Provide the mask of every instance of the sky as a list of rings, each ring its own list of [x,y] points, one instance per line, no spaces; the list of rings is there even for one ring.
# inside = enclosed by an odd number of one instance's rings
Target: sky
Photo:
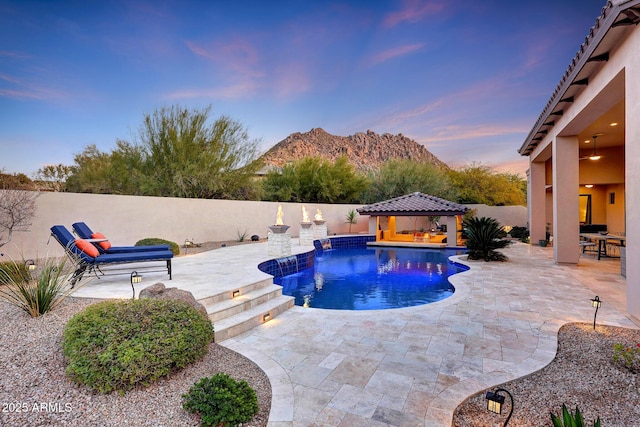
[[[379,133],[402,134],[415,140],[453,168],[479,162],[501,172],[524,173],[528,161],[517,152],[605,4],[606,0],[372,0],[204,1],[186,0],[164,1],[60,1],[0,0],[0,169],[6,173],[24,173],[32,177],[39,168],[49,164],[74,165],[74,156],[93,143],[103,152],[114,150],[117,139],[133,142],[145,115],[172,104],[199,110],[211,106],[211,121],[223,115],[240,122],[265,151],[292,133],[322,128],[331,134],[345,136],[369,130]]]

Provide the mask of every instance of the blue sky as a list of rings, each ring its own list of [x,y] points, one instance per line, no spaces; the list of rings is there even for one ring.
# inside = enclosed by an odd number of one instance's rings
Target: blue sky
[[[197,109],[212,105],[212,119],[223,114],[242,123],[265,151],[292,133],[319,127],[334,135],[347,135],[369,130],[381,133],[404,134],[420,143],[451,167],[480,162],[502,171],[525,172],[527,160],[516,153],[604,5],[606,0],[525,0],[287,1],[56,1],[0,1],[0,170],[32,174],[45,164],[73,164],[73,156],[91,144],[108,153],[119,139],[132,141],[146,113],[175,104]]]

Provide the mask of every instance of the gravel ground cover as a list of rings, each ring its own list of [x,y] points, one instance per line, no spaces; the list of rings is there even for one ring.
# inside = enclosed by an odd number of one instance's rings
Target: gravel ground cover
[[[544,368],[528,376],[500,385],[514,396],[514,411],[508,426],[552,426],[550,412],[560,415],[563,402],[573,412],[578,405],[589,427],[599,415],[603,427],[640,427],[640,375],[616,364],[613,359],[613,344],[620,343],[634,347],[640,342],[640,330],[598,325],[594,332],[592,324],[575,323],[563,326],[559,331],[557,355],[551,363]],[[453,425],[457,427],[474,427],[502,425],[510,408],[509,397],[502,393],[506,398],[502,416],[486,411],[485,390],[472,396],[459,405],[454,414]]]
[[[271,403],[271,388],[268,378],[259,367],[243,356],[212,342],[206,356],[200,361],[173,375],[146,388],[131,391],[122,396],[117,393],[103,395],[95,393],[87,387],[75,385],[65,377],[65,362],[61,347],[64,326],[70,317],[98,300],[69,298],[53,311],[38,318],[33,318],[0,300],[0,408],[0,426],[155,426],[199,426],[199,418],[183,410],[181,395],[187,393],[190,387],[201,378],[223,371],[236,379],[245,379],[256,392],[260,411],[247,426],[266,426]]]

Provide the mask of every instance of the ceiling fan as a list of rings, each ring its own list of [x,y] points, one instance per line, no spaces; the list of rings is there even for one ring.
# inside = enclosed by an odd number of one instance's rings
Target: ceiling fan
[[[579,160],[584,160],[588,159],[594,161],[598,160],[602,158],[602,156],[597,153],[597,149],[596,145],[597,137],[603,135],[602,133],[598,133],[592,136],[593,142],[593,151],[591,155],[579,158]]]

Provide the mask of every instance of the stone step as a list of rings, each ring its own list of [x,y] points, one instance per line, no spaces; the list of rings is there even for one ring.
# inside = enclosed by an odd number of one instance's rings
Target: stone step
[[[243,311],[248,310],[266,302],[269,300],[282,295],[282,287],[274,284],[269,285],[245,292],[243,288],[240,295],[234,298],[228,299],[205,306],[209,317],[214,323],[237,314]]]
[[[273,285],[273,281],[272,278],[267,278],[256,282],[244,285],[234,289],[218,293],[204,298],[198,299],[198,302],[207,307],[212,305],[218,303],[233,299],[233,290],[239,290],[241,295],[249,293],[254,291],[258,289]]]
[[[280,295],[254,307],[224,319],[214,322],[215,342],[220,342],[224,340],[240,334],[272,319],[294,306],[294,297],[282,295]],[[269,316],[265,321],[265,315]]]

